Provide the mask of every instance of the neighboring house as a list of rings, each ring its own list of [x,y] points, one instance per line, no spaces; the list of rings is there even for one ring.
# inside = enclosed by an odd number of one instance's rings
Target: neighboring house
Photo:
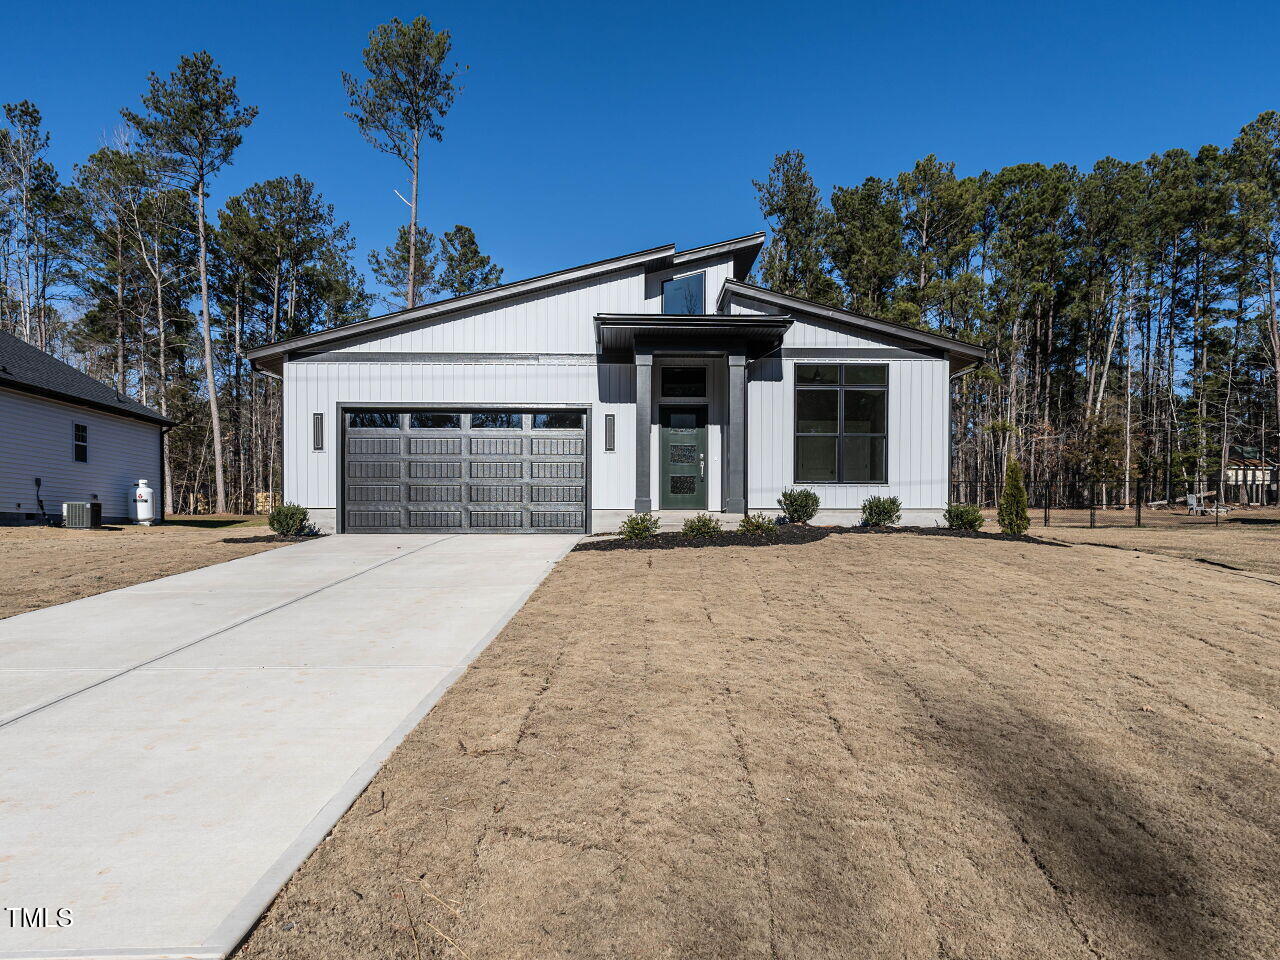
[[[60,518],[64,501],[101,501],[104,521],[121,522],[130,519],[133,489],[141,478],[156,490],[156,517],[163,517],[162,433],[172,423],[162,415],[119,394],[113,389],[8,333],[0,332],[0,523],[37,523]]]
[[[1265,457],[1257,446],[1234,446],[1230,447],[1228,458],[1224,465],[1223,478],[1226,484],[1236,487],[1235,499],[1268,505],[1277,502],[1280,479],[1280,468],[1269,456]]]
[[[986,355],[971,344],[770,292],[744,282],[765,238],[759,234],[680,252],[671,244],[264,346],[248,353],[256,368],[284,379],[284,497],[307,507],[317,525],[342,532],[578,532],[611,529],[630,511],[775,512],[783,488],[805,485],[820,493],[826,519],[853,518],[868,495],[897,495],[908,524],[940,519],[948,494],[950,379]]]

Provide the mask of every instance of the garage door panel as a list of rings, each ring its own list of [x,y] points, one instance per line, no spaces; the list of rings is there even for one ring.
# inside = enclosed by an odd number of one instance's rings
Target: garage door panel
[[[558,438],[533,438],[530,453],[537,456],[582,456],[584,452],[584,441],[580,439]]]
[[[347,499],[349,503],[366,503],[370,502],[387,503],[395,503],[399,501],[401,494],[400,485],[379,485],[353,484],[348,487]]]
[[[464,409],[425,411],[410,408],[397,411],[349,411],[344,424],[344,529],[350,532],[388,533],[427,530],[495,532],[585,532],[587,491],[586,430],[573,427],[575,417],[492,410],[476,413]]]
[[[461,503],[463,498],[463,487],[459,484],[433,484],[427,485],[409,484],[409,502],[430,503]]]
[[[408,476],[412,479],[460,479],[463,475],[463,461],[409,461],[408,466]]]
[[[412,455],[460,455],[462,451],[462,438],[410,437],[408,441],[408,453]]]
[[[525,486],[521,485],[474,485],[469,486],[469,499],[474,503],[523,503]]]
[[[352,479],[392,479],[401,477],[401,463],[397,460],[373,460],[369,461],[353,460],[348,460],[347,467],[347,476]]]
[[[477,479],[521,479],[523,475],[523,461],[470,461],[470,477]]]
[[[498,528],[514,529],[523,527],[524,515],[522,511],[493,511],[472,509],[469,515],[472,527],[489,529]]]
[[[580,462],[531,462],[531,479],[582,479],[584,475],[584,464]]]
[[[410,528],[446,529],[463,527],[463,515],[460,510],[448,511],[432,511],[408,510]]]
[[[474,455],[522,455],[524,446],[523,438],[472,437],[470,441],[470,453]]]

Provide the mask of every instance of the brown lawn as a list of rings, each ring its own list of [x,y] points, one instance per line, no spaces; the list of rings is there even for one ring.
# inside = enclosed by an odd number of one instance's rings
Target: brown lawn
[[[826,958],[1268,958],[1280,956],[1280,773],[1276,761],[1280,689],[1280,586],[1221,568],[1116,549],[900,535],[839,535],[804,546],[572,553],[402,746],[278,898],[238,954],[248,958]]]
[[[1135,528],[1133,511],[1099,510],[1096,514],[1097,528],[1089,528],[1089,511],[1052,511],[1048,529],[1042,526],[1043,514],[1033,509],[1030,513],[1032,524],[1029,534],[1080,543],[1094,543],[1219,564],[1280,579],[1280,509],[1244,508],[1221,515],[1215,525],[1215,517],[1188,516],[1185,511],[1143,510],[1143,528]],[[995,530],[994,511],[990,511],[986,529]]]
[[[274,548],[278,543],[234,543],[227,540],[269,535],[264,517],[204,516],[171,518],[157,527],[128,526],[89,530],[73,530],[32,526],[0,527],[0,618],[124,587]]]

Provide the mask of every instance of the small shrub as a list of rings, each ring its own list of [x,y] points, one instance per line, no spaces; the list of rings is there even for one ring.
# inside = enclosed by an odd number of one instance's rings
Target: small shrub
[[[312,534],[315,530],[310,523],[308,511],[300,505],[288,503],[284,503],[274,508],[269,515],[268,524],[271,530],[281,537],[299,537]]]
[[[976,531],[981,529],[985,522],[979,507],[971,504],[949,504],[944,513],[944,520],[949,528],[959,530]]]
[[[776,531],[777,525],[774,519],[763,514],[745,515],[738,525],[738,533],[753,535],[768,535]]]
[[[901,507],[900,500],[895,497],[885,497],[873,496],[866,499],[862,506],[862,525],[876,527],[893,526],[901,520]]]
[[[1028,513],[1028,497],[1025,489],[1022,468],[1016,459],[1010,458],[1007,466],[1003,491],[998,506],[997,521],[1003,533],[1018,536],[1025,534],[1030,524]]]
[[[623,520],[618,532],[623,539],[630,540],[644,539],[657,533],[660,527],[660,520],[649,512],[630,514]]]
[[[783,491],[777,502],[784,514],[787,522],[804,524],[809,522],[817,513],[820,505],[820,499],[817,494],[810,490],[801,488],[792,488]]]
[[[718,519],[705,513],[699,513],[684,522],[682,530],[683,535],[693,537],[700,537],[711,536],[722,532],[722,525]]]

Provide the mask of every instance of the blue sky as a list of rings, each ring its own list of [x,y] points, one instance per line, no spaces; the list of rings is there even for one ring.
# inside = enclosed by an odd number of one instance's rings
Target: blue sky
[[[53,159],[64,173],[108,138],[123,105],[136,106],[149,70],[168,74],[180,54],[206,47],[239,80],[242,97],[261,111],[234,163],[214,187],[217,202],[257,180],[298,172],[312,179],[351,226],[362,251],[389,243],[405,212],[392,190],[403,187],[402,167],[365,144],[349,119],[338,72],[356,69],[369,29],[386,19],[424,14],[454,33],[457,59],[470,67],[443,141],[427,151],[423,208],[426,225],[437,232],[466,222],[511,280],[671,241],[689,247],[761,228],[751,180],[765,176],[774,153],[802,149],[823,191],[873,175],[890,176],[931,152],[955,162],[962,175],[1021,161],[1064,161],[1087,167],[1106,153],[1133,160],[1170,147],[1226,142],[1261,110],[1280,108],[1280,88],[1265,3],[927,3],[464,3],[259,3],[50,3],[12,16],[0,68],[0,98],[35,100],[54,136]]]

